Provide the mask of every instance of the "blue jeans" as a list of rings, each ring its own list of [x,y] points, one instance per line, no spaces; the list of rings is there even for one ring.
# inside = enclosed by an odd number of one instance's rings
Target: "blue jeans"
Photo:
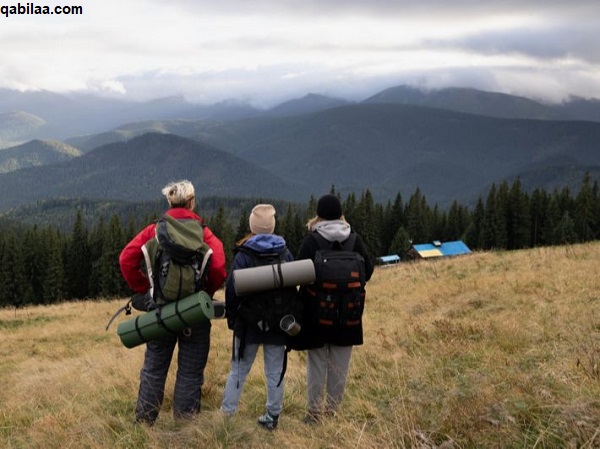
[[[225,388],[223,401],[220,409],[226,414],[232,414],[236,412],[244,383],[255,359],[258,349],[260,345],[249,343],[245,345],[243,358],[239,359],[239,352],[240,340],[236,336],[234,346],[234,356],[231,362],[231,366]],[[285,346],[279,345],[263,344],[264,366],[264,372],[267,384],[267,390],[266,409],[271,415],[276,416],[281,413],[283,406],[284,384],[283,380],[279,383],[283,365],[285,350]]]

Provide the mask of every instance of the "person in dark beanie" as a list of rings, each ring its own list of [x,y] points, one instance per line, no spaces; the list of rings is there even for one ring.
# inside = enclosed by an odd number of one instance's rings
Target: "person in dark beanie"
[[[351,327],[335,326],[325,327],[318,324],[318,305],[314,294],[307,285],[301,289],[305,303],[303,331],[305,347],[300,349],[307,349],[307,397],[308,413],[303,422],[308,424],[317,423],[323,415],[332,416],[336,414],[344,393],[353,346],[363,344],[362,319],[359,324]],[[368,281],[373,273],[373,266],[361,237],[353,231],[344,218],[341,204],[337,196],[329,194],[321,197],[317,204],[317,215],[308,221],[307,226],[309,232],[304,239],[298,252],[297,259],[310,259],[314,261],[318,251],[322,249],[343,248],[361,255],[364,260],[364,282]],[[353,242],[352,248],[344,248]],[[323,402],[324,389],[327,394]]]
[[[274,206],[267,204],[258,204],[253,208],[249,217],[250,233],[237,242],[231,273],[226,284],[226,316],[229,329],[233,330],[234,337],[233,352],[228,378],[226,382],[221,408],[224,415],[231,416],[236,412],[245,381],[251,369],[260,346],[263,346],[264,370],[267,385],[266,412],[258,418],[258,424],[268,430],[276,429],[283,406],[284,388],[283,376],[286,338],[284,333],[278,325],[271,328],[257,328],[253,319],[251,324],[248,314],[253,315],[252,310],[259,310],[261,300],[273,296],[271,292],[260,292],[240,297],[235,293],[234,270],[255,267],[259,260],[288,262],[293,260],[293,256],[287,248],[284,238],[274,234],[276,223]],[[288,294],[296,296],[296,287],[286,289]],[[269,321],[261,312],[259,319]],[[282,295],[281,301],[286,301]]]

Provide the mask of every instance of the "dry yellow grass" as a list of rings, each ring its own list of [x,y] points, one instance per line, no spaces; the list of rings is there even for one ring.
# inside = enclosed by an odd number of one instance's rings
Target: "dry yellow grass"
[[[268,434],[254,423],[265,404],[261,363],[256,363],[243,393],[239,414],[225,421],[218,410],[229,365],[231,336],[223,320],[213,322],[212,346],[203,394],[203,412],[188,424],[175,423],[170,415],[174,368],[168,379],[166,398],[159,421],[152,429],[131,424],[144,348],[125,349],[116,335],[116,322],[108,333],[103,330],[108,318],[125,301],[84,302],[15,310],[0,310],[0,385],[0,446],[10,448],[104,448],[279,447],[332,448],[442,447],[447,448],[493,447],[600,447],[600,242],[585,245],[493,253],[479,253],[450,259],[423,261],[377,269],[368,287],[364,346],[355,348],[347,391],[339,417],[314,427],[304,426],[304,353],[291,353],[286,383],[285,411],[278,430]]]

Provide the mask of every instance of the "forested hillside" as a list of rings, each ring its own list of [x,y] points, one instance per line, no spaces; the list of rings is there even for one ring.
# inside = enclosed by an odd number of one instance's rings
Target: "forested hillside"
[[[343,199],[344,215],[354,228],[363,238],[372,258],[388,254],[399,254],[405,261],[411,245],[436,240],[447,241],[462,239],[474,250],[483,249],[507,250],[582,242],[600,239],[600,187],[585,177],[576,195],[567,188],[550,192],[538,189],[531,194],[524,192],[518,180],[511,184],[504,182],[491,188],[485,197],[480,198],[473,209],[454,202],[446,212],[430,204],[418,188],[407,200],[398,194],[393,202],[377,203],[368,190],[357,196],[352,194]],[[70,231],[60,231],[53,225],[29,227],[5,226],[5,232],[0,235],[0,283],[5,286],[0,306],[20,306],[28,304],[46,304],[66,299],[121,297],[129,294],[120,274],[118,255],[127,242],[147,223],[158,216],[164,207],[156,202],[154,212],[142,217],[130,214],[125,218],[115,215],[88,225],[83,218],[84,214],[80,209]],[[243,199],[237,209],[231,204],[217,206],[211,215],[204,215],[208,225],[223,242],[230,263],[235,242],[248,231],[248,213],[254,202]],[[306,230],[305,222],[315,214],[316,198],[311,198],[308,204],[299,206],[292,203],[277,203],[278,216],[276,232],[285,238],[291,251],[296,254]]]
[[[153,129],[186,133],[190,138],[186,139],[170,134],[146,134],[127,141],[101,146],[69,162],[0,176],[0,189],[16,186],[15,194],[0,199],[0,211],[37,200],[61,197],[82,197],[111,200],[150,200],[164,183],[171,179],[186,177],[199,187],[200,196],[262,196],[292,201],[304,201],[310,196],[326,191],[333,185],[345,195],[369,189],[377,201],[391,200],[399,192],[406,196],[419,187],[431,203],[447,208],[454,200],[471,205],[495,183],[520,178],[530,193],[535,187],[548,190],[570,186],[573,179],[581,179],[586,171],[595,180],[600,179],[600,123],[591,122],[502,119],[410,105],[378,103],[342,106],[311,114],[283,118],[267,117],[225,123],[189,122],[147,123]]]

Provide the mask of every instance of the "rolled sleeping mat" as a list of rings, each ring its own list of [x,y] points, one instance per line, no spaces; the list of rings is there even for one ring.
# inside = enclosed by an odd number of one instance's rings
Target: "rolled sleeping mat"
[[[200,291],[177,301],[171,302],[119,324],[117,332],[124,346],[131,348],[149,341],[160,339],[170,334],[176,333],[210,319],[214,318],[214,308],[212,299],[205,291]]]
[[[278,288],[312,284],[315,280],[315,271],[313,261],[309,259],[304,259],[278,264],[266,265],[248,268],[233,270],[233,282],[236,295],[241,296],[257,292],[270,290]]]

